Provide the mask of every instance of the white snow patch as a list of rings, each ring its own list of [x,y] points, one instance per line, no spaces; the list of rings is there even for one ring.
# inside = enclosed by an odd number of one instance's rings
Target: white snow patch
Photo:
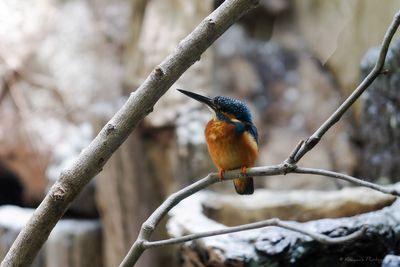
[[[91,124],[86,122],[76,126],[71,124],[67,125],[58,121],[59,125],[55,122],[52,129],[51,134],[56,136],[53,137],[54,140],[63,140],[56,145],[54,147],[52,162],[49,166],[47,170],[47,175],[50,181],[55,181],[59,176],[62,170],[66,169],[68,167],[73,163],[84,148],[87,147],[91,140],[93,135],[93,130]]]
[[[184,200],[175,207],[169,212],[170,218],[167,224],[167,230],[170,236],[175,237],[179,237],[184,235],[209,231],[226,228],[226,226],[208,218],[202,213],[202,203],[214,193],[208,192],[199,192],[194,195]],[[218,254],[218,248],[224,248],[224,251],[219,253],[222,257],[232,258],[243,257],[253,257],[255,252],[248,242],[249,238],[256,240],[259,235],[259,230],[250,230],[248,231],[209,237],[201,239],[205,246],[215,248],[215,250]]]
[[[13,229],[17,231],[20,231],[24,226],[32,215],[34,211],[34,209],[27,208],[23,208],[16,206],[9,205],[5,205],[0,207],[0,227],[11,229]]]

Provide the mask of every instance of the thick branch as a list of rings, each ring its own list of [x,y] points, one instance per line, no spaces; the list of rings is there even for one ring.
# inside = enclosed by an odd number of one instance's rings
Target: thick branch
[[[22,230],[1,264],[1,267],[18,266],[29,266],[57,222],[65,212],[69,204],[92,178],[101,171],[104,165],[118,147],[122,144],[138,123],[150,112],[157,101],[180,76],[194,63],[198,60],[203,52],[232,24],[247,11],[257,4],[257,0],[231,0],[225,2],[216,10],[201,22],[197,28],[181,42],[175,51],[157,67],[152,72],[140,87],[132,94],[124,105],[105,126],[91,143],[80,155],[69,169],[63,171],[58,180],[51,189],[26,225]]]
[[[182,243],[206,237],[214,236],[231,233],[254,229],[262,228],[268,226],[275,226],[286,229],[306,235],[319,242],[323,244],[330,245],[339,244],[352,241],[361,237],[365,234],[366,227],[352,233],[352,234],[342,237],[338,237],[334,238],[321,234],[313,232],[306,230],[300,225],[289,222],[279,220],[278,218],[274,218],[268,220],[252,223],[242,225],[233,227],[227,227],[222,229],[187,235],[182,237],[172,238],[164,240],[156,241],[145,241],[143,245],[145,249],[150,248],[163,246]]]
[[[294,158],[295,164],[309,151],[318,143],[326,132],[337,122],[338,122],[343,115],[378,76],[380,75],[384,65],[387,52],[391,41],[395,33],[399,26],[400,22],[400,10],[395,14],[394,18],[385,35],[382,43],[378,59],[374,67],[371,71],[367,76],[355,90],[342,104],[304,143],[303,143],[301,147],[297,152]]]

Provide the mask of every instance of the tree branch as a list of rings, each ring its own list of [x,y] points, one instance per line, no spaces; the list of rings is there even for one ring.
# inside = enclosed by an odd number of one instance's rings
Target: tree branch
[[[367,76],[353,92],[342,104],[320,127],[303,143],[301,147],[293,158],[296,163],[309,151],[318,143],[326,132],[337,122],[338,122],[343,115],[369,86],[381,73],[384,65],[386,56],[388,51],[389,45],[395,33],[399,26],[400,22],[400,10],[395,15],[392,22],[387,31],[384,37],[376,64],[369,74]]]
[[[225,2],[202,22],[194,31],[181,42],[176,50],[157,67],[152,72],[142,85],[131,95],[125,104],[114,116],[100,132],[92,142],[81,154],[71,167],[63,171],[58,180],[53,186],[24,228],[20,233],[1,264],[1,267],[16,266],[27,266],[31,263],[53,228],[64,213],[68,206],[82,189],[102,168],[113,153],[123,142],[142,119],[150,112],[157,101],[182,74],[188,68],[199,59],[202,53],[235,21],[259,1],[253,0],[231,0]],[[322,137],[341,117],[375,79],[381,73],[390,42],[400,23],[400,11],[395,17],[384,38],[377,63],[373,69],[357,88],[331,116],[322,124],[320,128],[303,143],[299,144],[284,163],[272,166],[253,168],[247,170],[248,176],[263,176],[280,175],[292,172],[302,174],[316,174],[344,180],[379,191],[399,196],[399,190],[390,189],[361,180],[344,174],[318,169],[296,167],[296,163],[319,142]],[[166,214],[183,199],[206,187],[219,181],[217,173],[212,173],[201,180],[171,195],[142,225],[138,238],[120,266],[132,266],[147,247],[155,246],[158,242],[173,242],[168,240],[150,242],[149,240],[155,228]],[[267,224],[278,226],[308,235],[323,243],[349,241],[362,235],[363,229],[345,237],[333,240],[328,237],[318,234],[309,232],[277,219],[273,219],[262,222],[225,229],[232,232],[263,227]],[[235,170],[224,173],[224,180],[230,180],[241,176],[240,170]],[[201,233],[196,236],[204,237],[207,233]]]
[[[258,0],[231,0],[225,2],[217,9],[200,23],[193,32],[180,42],[176,50],[154,69],[141,86],[132,94],[124,105],[113,117],[75,161],[70,168],[63,171],[57,181],[52,187],[27,224],[20,233],[2,262],[0,267],[21,266],[29,266],[48,237],[52,229],[65,212],[71,202],[91,179],[100,172],[113,153],[124,141],[142,119],[152,110],[154,105],[158,100],[181,75],[193,64],[200,59],[201,54],[230,26],[245,13],[257,4]]]
[[[209,175],[171,195],[156,209],[142,225],[138,238],[133,245],[123,261],[119,267],[126,267],[134,265],[144,250],[151,247],[164,245],[164,242],[173,242],[170,244],[185,242],[207,236],[211,236],[213,231],[192,235],[187,236],[180,239],[172,239],[149,242],[150,238],[155,229],[160,222],[174,206],[184,199],[211,185],[221,181],[217,173],[210,173]],[[381,186],[347,175],[335,172],[319,169],[298,167],[285,162],[281,164],[262,167],[247,168],[246,174],[253,177],[283,175],[291,173],[319,175],[344,180],[360,186],[367,187],[380,192],[396,196],[400,196],[400,192],[394,188],[389,188]],[[319,241],[322,240],[322,243],[330,244],[344,242],[348,239],[353,240],[363,233],[352,234],[342,239],[330,239],[324,236],[297,228],[290,224],[273,218],[274,222],[269,220],[244,226],[243,230],[253,229],[263,227],[279,221],[279,224],[274,225],[304,234],[314,238]],[[243,176],[240,170],[225,171],[223,181],[228,181]],[[218,235],[222,234],[241,231],[242,226],[238,226],[219,231]]]
[[[396,188],[390,187],[381,186],[367,181],[344,174],[327,170],[310,168],[299,167],[292,171],[294,173],[319,175],[344,180],[354,184],[372,189],[383,193],[392,195],[396,196],[400,196],[400,193]]]
[[[323,244],[328,245],[340,244],[345,242],[349,242],[357,239],[363,236],[367,228],[364,227],[356,231],[349,235],[342,237],[335,237],[333,238],[323,234],[321,234],[306,230],[301,225],[299,226],[292,222],[282,221],[277,218],[242,225],[233,227],[228,227],[221,229],[199,233],[192,234],[181,237],[166,239],[167,240],[151,241],[144,241],[143,246],[145,249],[169,245],[182,243],[206,237],[215,236],[225,234],[232,233],[271,226],[275,226],[289,230],[306,235],[319,242]]]
[[[217,173],[211,173],[211,174],[171,195],[156,209],[142,225],[139,236],[120,265],[120,267],[129,267],[135,264],[142,253],[145,249],[144,242],[149,240],[155,228],[168,212],[182,200],[207,187],[220,181],[219,177]],[[269,166],[257,169],[259,176],[264,175],[275,175],[283,173],[283,165],[276,165],[274,166]],[[231,180],[242,175],[239,169],[232,171],[227,171],[224,175],[224,180]],[[247,171],[253,171],[258,168],[251,168]]]
[[[321,175],[343,180],[388,194],[400,196],[399,190],[384,187],[343,174],[325,170],[318,169],[297,167],[296,163],[321,140],[322,136],[333,126],[377,77],[381,73],[390,42],[400,23],[400,10],[395,16],[385,35],[380,52],[379,57],[374,68],[355,90],[343,103],[305,142],[301,141],[289,155],[289,156],[282,164],[278,165],[263,167],[259,167],[247,169],[247,175],[252,177],[278,175],[290,173]],[[325,236],[299,229],[277,219],[268,220],[262,222],[202,233],[190,235],[183,237],[151,242],[149,240],[155,228],[163,217],[176,205],[183,199],[208,186],[217,182],[218,178],[217,174],[213,173],[199,181],[173,194],[158,208],[153,213],[142,225],[138,238],[119,267],[126,267],[134,265],[144,250],[151,247],[178,243],[218,234],[222,234],[257,228],[272,224],[310,236],[323,243],[327,243],[334,242],[338,243],[343,242],[357,238],[364,233],[363,229],[346,237],[332,240]],[[224,172],[224,180],[228,180],[243,176],[239,170]]]

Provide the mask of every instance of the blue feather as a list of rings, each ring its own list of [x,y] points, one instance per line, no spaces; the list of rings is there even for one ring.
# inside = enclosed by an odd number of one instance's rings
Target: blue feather
[[[243,102],[239,100],[233,98],[222,96],[218,96],[213,99],[213,101],[216,105],[220,107],[220,109],[217,113],[217,117],[218,119],[229,123],[233,123],[235,126],[235,132],[240,135],[246,131],[250,133],[258,144],[258,134],[257,129],[253,123],[251,114],[250,110],[247,105]],[[240,122],[233,121],[228,117],[224,114],[230,114]]]
[[[231,114],[240,121],[252,123],[252,119],[251,114],[249,109],[245,103],[239,100],[233,98],[222,96],[218,96],[213,99],[213,100],[215,104],[219,106],[221,110],[219,111]]]
[[[258,144],[258,132],[256,126],[253,124],[251,124],[248,130],[249,132],[254,138],[257,144]]]
[[[235,122],[231,122],[235,125],[235,132],[238,134],[242,134],[245,132],[249,132],[254,138],[257,144],[258,144],[258,134],[257,129],[254,124],[250,123]]]

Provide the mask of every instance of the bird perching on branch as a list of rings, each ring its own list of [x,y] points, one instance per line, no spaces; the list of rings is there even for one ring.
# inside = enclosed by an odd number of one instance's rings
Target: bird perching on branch
[[[219,175],[222,180],[223,176],[225,170],[231,170],[241,168],[242,175],[246,176],[246,168],[254,165],[258,154],[258,138],[257,129],[253,123],[250,111],[246,104],[239,100],[223,96],[217,96],[213,98],[209,98],[186,90],[177,89],[182,93],[200,102],[205,104],[213,111],[214,115],[213,119],[208,122],[205,131],[205,136],[209,153],[213,161],[219,170]],[[253,177],[246,177],[244,178],[238,178],[233,181],[237,194],[252,194],[254,191]]]

